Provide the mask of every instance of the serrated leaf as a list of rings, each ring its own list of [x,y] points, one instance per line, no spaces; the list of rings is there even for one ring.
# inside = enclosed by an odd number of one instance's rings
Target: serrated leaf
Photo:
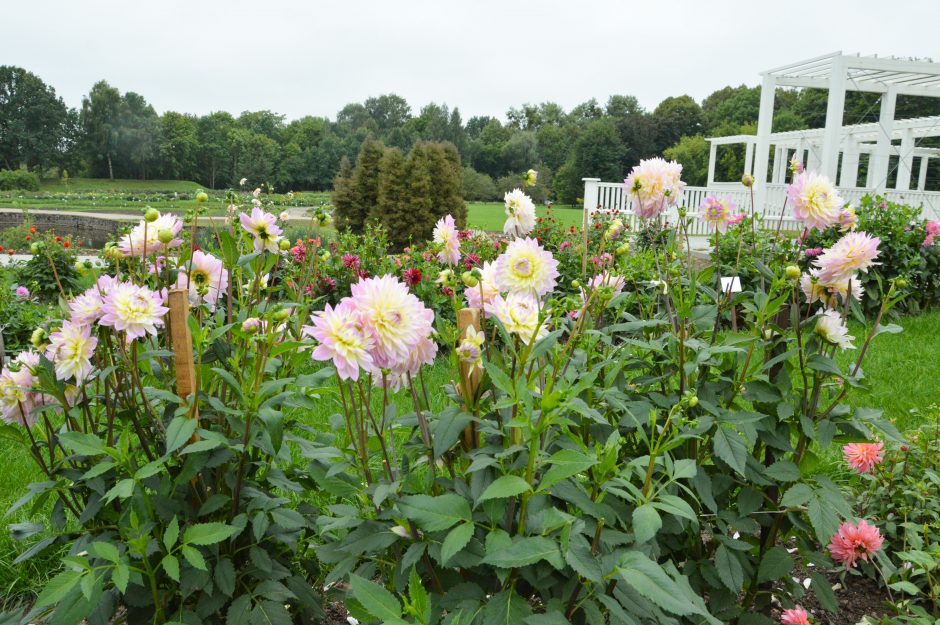
[[[217,588],[225,595],[231,597],[234,593],[236,586],[236,573],[232,561],[226,557],[222,557],[215,566],[214,574],[214,578]]]
[[[717,549],[714,562],[719,578],[728,589],[736,593],[740,591],[743,586],[744,578],[744,572],[741,564],[736,555],[724,545],[720,545]]]
[[[52,578],[44,587],[37,598],[35,603],[35,607],[40,608],[55,604],[62,600],[67,594],[80,584],[82,577],[82,573],[78,571],[65,571]]]
[[[442,565],[446,566],[448,561],[456,554],[460,552],[469,542],[473,535],[474,531],[474,524],[471,522],[465,522],[453,528],[448,534],[442,543],[440,559]]]
[[[95,541],[89,545],[88,550],[91,554],[112,563],[117,563],[120,557],[118,548],[114,544],[102,541]]]
[[[167,550],[171,550],[175,545],[179,536],[179,525],[178,518],[174,515],[173,519],[169,523],[163,537],[163,543]]]
[[[196,420],[183,416],[176,416],[167,427],[166,434],[166,454],[170,454],[180,448],[190,440],[195,432],[197,425]]]
[[[810,588],[822,607],[826,610],[832,613],[838,612],[839,608],[838,602],[833,591],[830,583],[824,576],[817,572],[810,572],[809,574],[812,581]]]
[[[106,447],[103,441],[95,435],[75,431],[63,432],[58,438],[63,447],[71,452],[87,456],[98,456],[106,453]]]
[[[788,575],[793,566],[793,559],[786,549],[779,546],[775,546],[766,552],[761,560],[758,570],[757,579],[758,583],[774,581]]]
[[[248,620],[250,625],[292,625],[293,622],[288,611],[283,602],[271,600],[265,600],[255,605]]]
[[[525,566],[544,560],[559,570],[565,567],[557,543],[550,539],[542,536],[523,538],[504,548],[492,551],[488,549],[484,562],[500,568],[513,568]]]
[[[776,462],[765,469],[765,473],[774,480],[781,482],[793,482],[797,481],[802,477],[799,469],[792,461],[782,460]]]
[[[241,530],[236,527],[222,523],[203,523],[190,526],[186,528],[183,534],[183,543],[193,545],[211,545],[225,540]]]
[[[190,565],[199,570],[209,571],[204,558],[197,548],[187,545],[183,545],[181,551],[185,559]]]
[[[180,582],[180,564],[178,558],[172,554],[168,554],[162,559],[161,564],[168,576],[176,582]]]
[[[747,446],[738,433],[734,430],[719,425],[716,429],[713,439],[714,448],[716,455],[729,465],[732,469],[744,476],[746,460],[748,453]]]
[[[498,499],[507,498],[519,495],[530,490],[530,485],[524,478],[514,475],[504,475],[492,482],[483,492],[477,501],[478,504],[491,499]]]
[[[546,462],[552,466],[543,474],[538,486],[539,491],[546,490],[558,482],[586,471],[597,463],[597,459],[575,450],[566,449],[556,452]]]
[[[635,508],[632,515],[634,535],[636,543],[644,543],[653,538],[662,526],[662,520],[656,508],[651,504],[647,503]]]
[[[659,564],[651,560],[641,552],[635,551],[629,551],[624,554],[617,571],[623,581],[642,596],[668,612],[681,616],[691,614],[695,611],[693,606],[688,602],[682,599],[682,591],[673,579],[669,577]]]
[[[403,497],[398,504],[403,514],[409,519],[413,521],[422,529],[426,531],[439,531],[448,529],[458,522],[471,520],[471,512],[469,502],[461,496],[451,493],[434,497],[426,495],[414,495]]]
[[[509,589],[500,592],[489,599],[483,609],[483,620],[482,625],[523,625],[532,612],[530,604],[513,590]]]
[[[351,573],[350,578],[350,591],[352,596],[373,616],[382,621],[402,618],[402,607],[397,598],[385,588],[376,583]]]
[[[116,587],[123,595],[126,591],[129,580],[129,569],[127,563],[121,562],[116,565],[112,573],[112,581]]]

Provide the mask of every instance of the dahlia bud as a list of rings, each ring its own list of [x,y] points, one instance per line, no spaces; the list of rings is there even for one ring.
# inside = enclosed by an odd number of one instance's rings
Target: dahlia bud
[[[790,280],[795,280],[799,279],[801,275],[801,271],[799,267],[795,265],[790,265],[785,268],[785,273],[786,277]]]
[[[576,280],[572,280],[571,283],[572,288],[574,288],[576,289],[581,287],[581,285],[580,281]]]
[[[146,222],[152,223],[156,221],[160,216],[159,212],[155,209],[151,207],[146,210],[144,214],[144,218]]]
[[[895,284],[898,288],[903,289],[907,287],[908,283],[906,279],[904,278],[898,278],[895,282]]]
[[[622,256],[628,253],[630,249],[630,246],[628,242],[622,244],[617,248],[616,248],[615,252],[617,256]]]
[[[195,198],[198,203],[203,203],[207,202],[209,198],[208,197],[207,193],[201,191],[196,194]]]
[[[31,334],[30,342],[35,348],[40,349],[47,343],[48,334],[44,328],[38,327]]]
[[[525,186],[535,186],[537,181],[538,173],[535,169],[529,169],[525,176]]]
[[[283,251],[287,251],[291,248],[291,244],[289,240],[285,238],[281,238],[278,244],[280,250]]]
[[[753,175],[746,173],[742,177],[741,182],[745,187],[750,188],[753,186],[755,181]]]
[[[439,272],[436,282],[444,286],[451,286],[454,282],[455,276],[453,271],[449,269],[446,269]]]
[[[158,232],[158,240],[165,245],[173,241],[175,236],[172,230],[168,229],[163,229]]]
[[[37,255],[42,251],[42,246],[37,242],[30,244],[30,249],[32,253],[32,254]]]
[[[464,284],[469,288],[473,288],[479,285],[479,280],[475,277],[471,271],[464,271],[461,277]]]
[[[272,316],[276,322],[281,322],[285,321],[289,318],[291,310],[285,308],[275,311]]]
[[[320,256],[321,263],[322,262],[327,262],[331,258],[331,254],[328,250],[324,250]]]
[[[698,399],[697,395],[692,395],[688,400],[688,405],[691,409],[697,406],[699,402],[699,397]]]
[[[257,332],[261,329],[261,320],[255,317],[251,317],[246,319],[242,324],[241,328],[244,333],[253,334]]]

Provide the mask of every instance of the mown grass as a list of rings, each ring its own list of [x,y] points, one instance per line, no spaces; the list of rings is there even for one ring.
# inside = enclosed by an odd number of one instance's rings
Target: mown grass
[[[492,232],[502,231],[506,218],[504,204],[495,202],[468,202],[468,228]],[[536,211],[539,217],[547,217],[550,213],[562,227],[576,226],[581,227],[583,217],[583,211],[573,206],[562,206],[556,205],[550,211],[544,206],[537,206]]]
[[[204,187],[193,181],[177,180],[149,180],[119,179],[71,178],[67,183],[59,179],[48,179],[40,182],[40,191],[51,192],[88,192],[92,191],[107,192],[188,192],[196,191]]]

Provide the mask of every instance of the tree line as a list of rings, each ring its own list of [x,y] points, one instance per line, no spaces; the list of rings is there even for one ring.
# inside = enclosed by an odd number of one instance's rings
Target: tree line
[[[495,199],[518,182],[519,174],[532,166],[541,172],[535,200],[555,199],[568,204],[581,194],[583,176],[617,181],[642,158],[661,155],[681,161],[688,184],[704,184],[709,152],[705,136],[756,133],[760,88],[743,85],[719,89],[700,102],[685,94],[667,98],[649,112],[631,95],[612,95],[604,104],[593,98],[567,111],[554,101],[509,108],[504,117],[476,116],[464,120],[458,108],[432,102],[415,111],[405,99],[392,93],[345,105],[332,119],[312,115],[293,120],[271,111],[246,111],[236,116],[222,110],[201,116],[172,111],[158,114],[141,93],[124,92],[104,81],[94,84],[77,109],[71,108],[38,76],[20,67],[0,66],[0,169],[26,168],[46,177],[67,169],[71,174],[106,178],[189,179],[213,189],[236,185],[241,178],[272,183],[279,190],[332,190],[343,157],[353,163],[364,142],[371,138],[407,153],[417,141],[452,143],[462,163],[462,193],[467,200]],[[778,90],[773,130],[782,131],[823,126],[826,110],[825,90]],[[848,93],[844,118],[846,124],[878,121],[878,94]],[[898,97],[897,118],[940,114],[940,101],[930,98]],[[737,176],[743,168],[743,150],[723,149],[718,167],[719,177]]]

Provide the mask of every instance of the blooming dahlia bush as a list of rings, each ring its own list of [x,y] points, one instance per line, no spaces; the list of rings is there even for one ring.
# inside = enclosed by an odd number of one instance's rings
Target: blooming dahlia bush
[[[108,251],[114,272],[90,271],[91,286],[65,293],[64,307],[33,335],[33,345],[0,371],[0,415],[5,435],[20,441],[44,475],[15,506],[37,514],[51,509],[48,534],[44,524],[25,524],[17,536],[32,543],[21,560],[59,546],[65,554],[61,569],[36,600],[29,619],[50,617],[56,623],[107,622],[119,617],[135,623],[228,623],[309,621],[322,614],[310,571],[299,564],[315,522],[313,509],[288,497],[302,491],[286,440],[296,411],[313,405],[307,390],[318,386],[302,334],[305,302],[280,274],[289,272],[289,254],[279,233],[279,222],[256,195],[248,212],[235,210],[226,226],[213,227],[214,249],[197,249],[194,239],[200,211],[192,212],[190,227],[177,217],[153,210]],[[172,317],[169,311],[175,292],[193,308]],[[180,374],[188,357],[195,360],[193,378]]]
[[[820,569],[843,570],[845,558],[834,560],[827,548],[833,536],[853,537],[846,524],[860,531],[866,558],[880,557],[870,536],[876,521],[856,515],[837,485],[816,470],[811,447],[827,448],[840,438],[871,440],[892,435],[877,411],[850,408],[844,397],[861,382],[860,360],[879,329],[877,320],[859,337],[848,337],[844,313],[851,288],[837,309],[805,297],[798,274],[775,262],[739,296],[741,335],[718,332],[720,295],[712,288],[713,274],[684,262],[674,235],[653,239],[644,252],[615,254],[624,229],[614,221],[601,227],[577,265],[563,260],[565,236],[554,251],[530,234],[509,239],[495,259],[467,278],[454,299],[457,332],[438,326],[436,339],[451,361],[450,383],[442,389],[427,389],[420,364],[403,377],[376,363],[377,338],[392,330],[394,336],[434,337],[413,333],[391,294],[384,329],[354,301],[316,314],[315,325],[339,328],[347,340],[323,336],[314,355],[336,362],[339,412],[331,432],[321,432],[303,451],[316,487],[332,496],[318,521],[320,561],[330,569],[324,581],[359,621],[482,623],[729,622],[770,605],[771,594],[783,593],[789,609],[807,590],[789,577],[792,567],[814,563],[811,589],[830,590]],[[641,166],[641,184],[650,206],[666,206],[677,186],[673,167]],[[654,270],[655,286],[630,284],[616,258],[630,255]],[[867,245],[831,264],[854,276],[869,267],[878,250]],[[388,401],[387,385],[394,377],[412,401],[403,415]],[[833,358],[837,350],[856,350],[856,358],[846,371]],[[560,283],[561,269],[577,273],[574,294]],[[340,346],[356,346],[354,362],[342,355]],[[861,555],[860,548],[847,546],[836,553]],[[883,305],[887,310],[897,299],[892,292]]]

